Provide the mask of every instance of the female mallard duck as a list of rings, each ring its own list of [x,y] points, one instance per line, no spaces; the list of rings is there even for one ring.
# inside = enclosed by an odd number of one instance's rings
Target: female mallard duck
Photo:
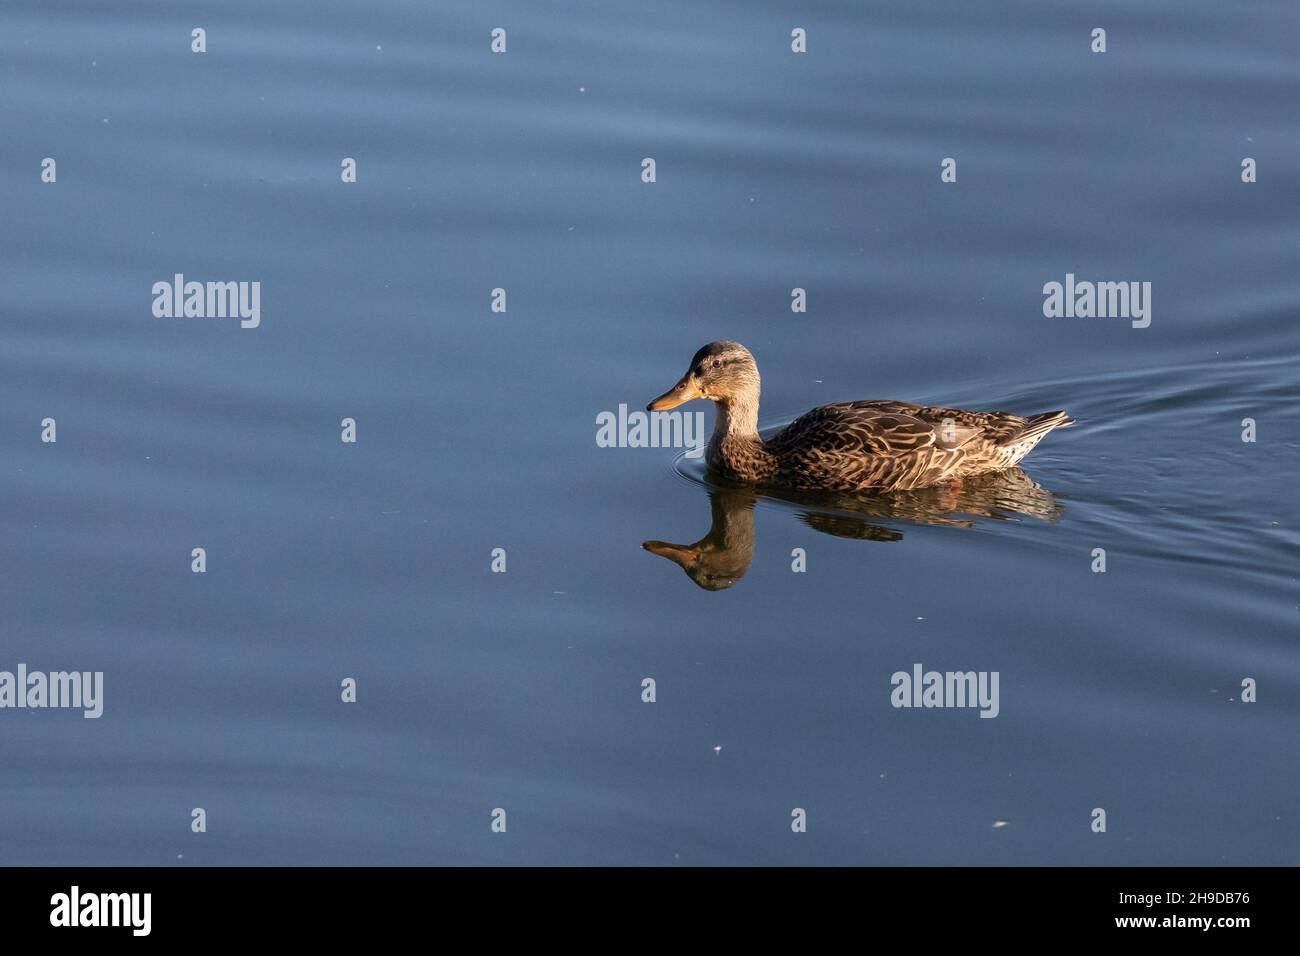
[[[800,490],[887,491],[923,488],[943,481],[1005,469],[1017,464],[1052,429],[1074,424],[1064,411],[1047,412],[1025,418],[1002,412],[977,412],[892,401],[857,401],[820,406],[765,440],[758,433],[760,377],[753,355],[736,341],[710,342],[696,353],[686,374],[674,387],[648,405],[649,412],[670,409],[700,397],[717,402],[718,414],[706,457],[707,464],[722,477],[750,484],[784,486]]]

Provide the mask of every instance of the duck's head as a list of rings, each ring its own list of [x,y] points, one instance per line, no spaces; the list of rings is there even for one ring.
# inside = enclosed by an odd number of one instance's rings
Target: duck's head
[[[760,386],[760,378],[756,363],[750,352],[740,343],[732,341],[717,341],[704,346],[695,354],[686,373],[674,387],[647,405],[647,411],[660,411],[674,408],[692,399],[699,398],[722,402],[757,398]]]

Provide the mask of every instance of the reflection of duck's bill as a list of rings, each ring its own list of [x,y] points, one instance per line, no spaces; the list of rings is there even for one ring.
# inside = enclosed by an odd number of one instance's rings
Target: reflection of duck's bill
[[[696,398],[703,397],[701,393],[690,380],[689,372],[670,390],[652,401],[647,407],[648,411],[659,411],[671,409]]]
[[[695,549],[688,546],[670,543],[658,540],[643,541],[642,548],[656,555],[667,558],[683,565],[694,557]]]

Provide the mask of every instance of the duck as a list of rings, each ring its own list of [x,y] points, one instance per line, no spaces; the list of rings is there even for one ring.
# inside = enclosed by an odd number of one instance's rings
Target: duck
[[[1058,410],[1023,417],[1006,412],[984,412],[887,400],[851,401],[818,406],[767,438],[759,434],[758,421],[761,381],[756,361],[748,349],[736,341],[714,341],[698,349],[678,383],[647,405],[647,412],[667,411],[698,398],[717,403],[716,424],[705,454],[707,466],[717,477],[744,485],[785,488],[801,491],[882,492],[917,489],[1015,467],[1052,430],[1075,424],[1066,411]]]

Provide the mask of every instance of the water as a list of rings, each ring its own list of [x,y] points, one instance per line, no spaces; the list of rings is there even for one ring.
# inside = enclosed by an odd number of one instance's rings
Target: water
[[[1296,246],[1300,12],[1293,3],[911,4],[591,4],[223,3],[8,3],[0,15],[0,187],[5,255],[0,300],[0,593],[7,620],[0,669],[104,671],[105,713],[0,710],[0,861],[8,864],[463,863],[881,863],[1283,864],[1297,861],[1297,466],[1300,462]],[[1029,413],[1065,407],[1080,424],[1047,437],[1018,473],[954,497],[937,491],[896,505],[792,502],[711,488],[675,450],[597,448],[595,415],[648,401],[673,383],[698,345],[720,337],[744,341],[764,372],[764,425],[834,399],[893,398]],[[1000,672],[1001,714],[891,708],[890,674],[913,666]],[[151,286],[180,272],[192,279],[261,282],[261,324],[153,317]],[[1081,279],[1152,282],[1152,323],[1043,317],[1041,287],[1070,271]],[[714,525],[715,508],[736,518],[738,557],[703,588],[641,542],[696,543]],[[791,27],[808,28],[808,54],[789,52]],[[489,53],[491,27],[508,28],[508,53]],[[1107,28],[1109,52],[1089,53],[1089,30]],[[790,312],[791,288],[808,289],[808,313]],[[192,27],[207,29],[207,54],[190,53]],[[942,158],[958,160],[957,183],[939,182]],[[1258,159],[1259,182],[1239,181],[1245,156]],[[808,833],[790,833],[792,808],[808,811]],[[340,182],[342,157],[357,159],[358,182]],[[43,418],[57,419],[57,444],[39,442]],[[206,548],[207,573],[190,573],[192,548]],[[344,677],[358,681],[358,703],[339,701]],[[1258,703],[1239,702],[1244,677],[1258,682]],[[357,444],[340,442],[342,418],[357,420]],[[657,183],[640,182],[642,158],[657,159]],[[58,160],[56,184],[38,179],[45,156]],[[507,573],[488,570],[493,548],[507,549]],[[495,287],[508,289],[508,312],[489,311]],[[642,678],[657,680],[657,703],[640,702]],[[1094,807],[1107,810],[1107,833],[1089,831]],[[806,549],[807,573],[791,573],[792,549]],[[507,809],[507,834],[489,830],[496,807]],[[190,832],[194,807],[207,811],[207,833]]]

